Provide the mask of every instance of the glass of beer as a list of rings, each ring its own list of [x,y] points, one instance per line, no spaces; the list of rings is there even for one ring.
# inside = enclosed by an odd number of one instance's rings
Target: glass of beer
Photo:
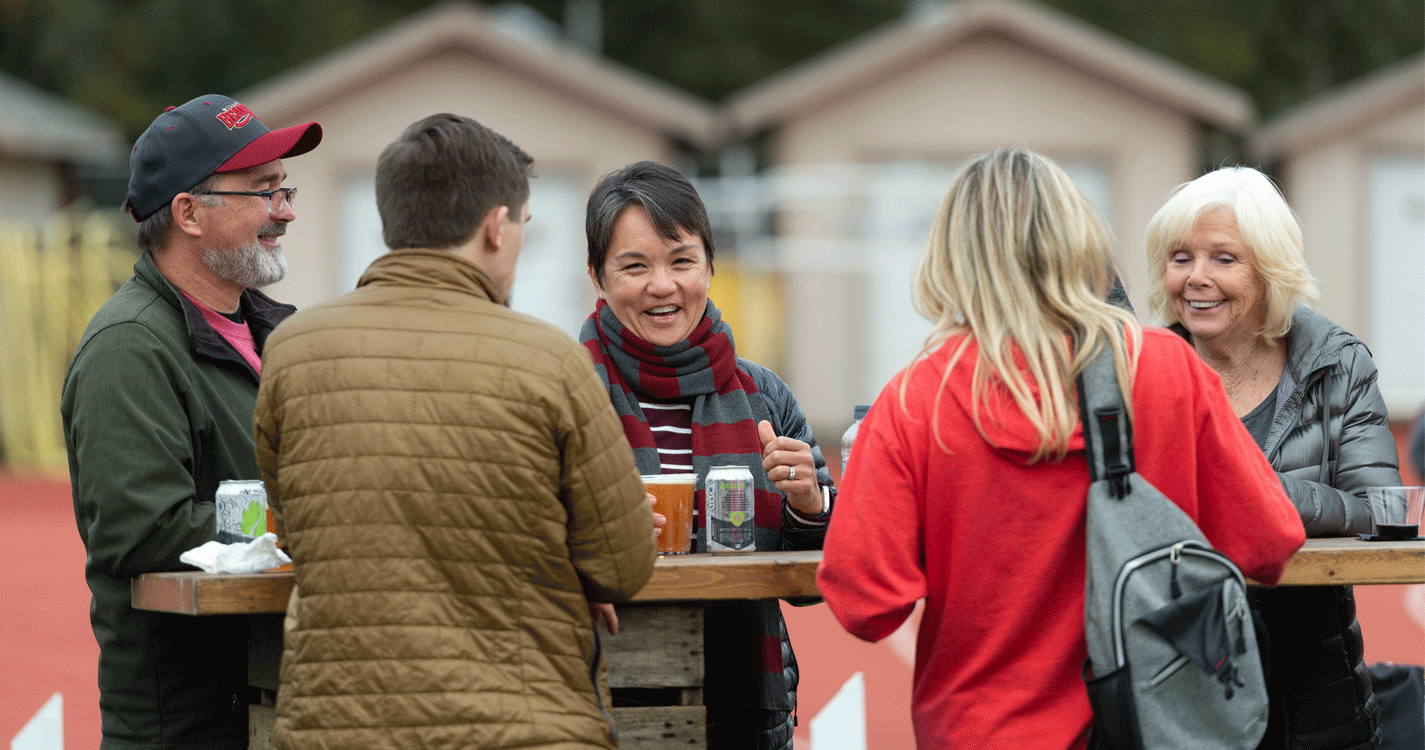
[[[1419,534],[1423,506],[1425,506],[1425,487],[1398,486],[1394,487],[1371,487],[1367,489],[1368,499],[1377,537],[1386,540],[1406,540],[1416,538]]]
[[[688,554],[691,550],[691,541],[693,505],[697,474],[676,474],[643,475],[642,479],[648,493],[655,497],[654,511],[666,517],[666,523],[658,538],[657,547],[659,554]]]

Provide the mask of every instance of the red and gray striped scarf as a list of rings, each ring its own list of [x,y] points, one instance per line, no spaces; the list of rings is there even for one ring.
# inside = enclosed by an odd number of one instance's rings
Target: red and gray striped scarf
[[[580,340],[592,355],[596,370],[604,382],[642,474],[661,474],[656,445],[648,421],[638,402],[638,394],[659,401],[693,397],[691,439],[693,470],[699,477],[695,498],[700,530],[706,517],[703,481],[710,466],[741,464],[751,469],[755,491],[755,517],[759,551],[767,548],[781,530],[783,496],[769,481],[762,467],[762,446],[755,427],[759,421],[771,417],[751,375],[738,366],[732,331],[709,299],[704,316],[685,341],[666,347],[655,346],[625,328],[602,299],[581,328]],[[704,534],[695,533],[697,551],[706,551]]]

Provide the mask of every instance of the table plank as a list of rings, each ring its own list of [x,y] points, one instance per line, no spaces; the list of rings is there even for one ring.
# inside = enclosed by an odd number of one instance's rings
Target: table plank
[[[142,574],[131,582],[131,600],[133,608],[191,615],[284,613],[295,581],[293,571],[279,571],[250,574],[210,574],[199,571]]]
[[[1364,542],[1354,538],[1309,538],[1289,563],[1277,586],[1399,584],[1425,583],[1425,542],[1404,541],[1400,542]]]
[[[821,551],[794,552],[758,552],[733,555],[673,555],[659,557],[651,580],[633,600],[639,602],[816,597],[815,570],[821,559]],[[131,583],[134,608],[192,615],[223,614],[249,614],[283,612],[295,581],[291,571],[240,575],[187,572],[142,574]],[[1425,583],[1425,541],[1403,542],[1367,542],[1344,538],[1309,539],[1290,561],[1279,585],[1352,585]]]
[[[822,557],[821,551],[792,551],[788,552],[760,552],[720,555],[691,554],[662,556],[658,559],[653,577],[632,600],[644,601],[758,599],[819,596],[815,581],[816,568]]]

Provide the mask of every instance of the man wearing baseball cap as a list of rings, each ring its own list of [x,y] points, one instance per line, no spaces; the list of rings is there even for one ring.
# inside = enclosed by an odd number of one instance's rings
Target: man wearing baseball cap
[[[214,494],[223,479],[259,479],[251,427],[265,337],[296,308],[275,302],[256,289],[280,280],[287,272],[279,241],[294,216],[295,188],[285,187],[284,159],[313,150],[323,134],[317,122],[271,131],[245,106],[223,95],[206,95],[160,114],[134,145],[125,209],[138,221],[139,258],[129,279],[89,322],[66,378],[61,405],[77,526],[87,549],[86,578],[92,593],[91,621],[100,649],[99,680],[104,748],[195,748],[223,750],[247,747],[247,621],[240,617],[189,617],[136,610],[130,605],[130,580],[141,573],[185,569],[179,554],[216,538]]]

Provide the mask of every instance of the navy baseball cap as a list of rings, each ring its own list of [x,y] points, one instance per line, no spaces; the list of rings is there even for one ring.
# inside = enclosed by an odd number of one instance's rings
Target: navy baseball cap
[[[212,174],[240,171],[278,159],[303,154],[315,148],[322,139],[322,126],[314,122],[271,131],[244,105],[223,95],[205,95],[161,113],[138,139],[131,155],[131,174],[127,195],[127,206],[136,221],[141,221],[169,204],[176,195],[190,189]]]

